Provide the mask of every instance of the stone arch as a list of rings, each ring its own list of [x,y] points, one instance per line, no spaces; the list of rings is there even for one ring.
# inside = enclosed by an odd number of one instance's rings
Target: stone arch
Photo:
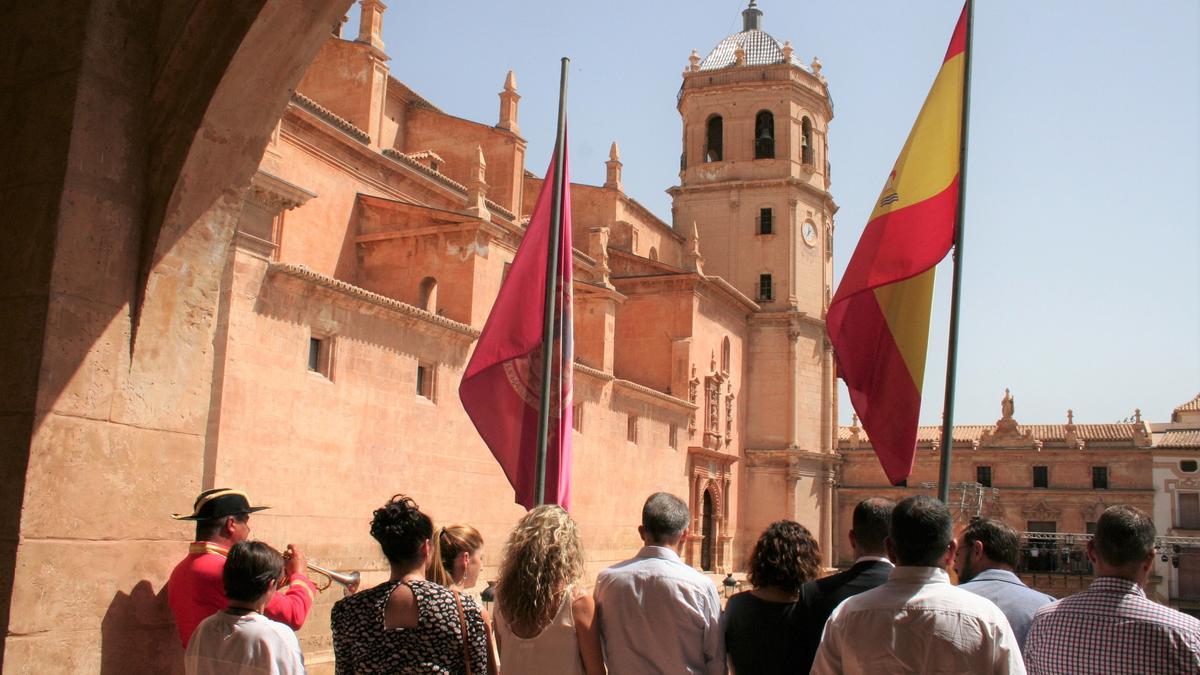
[[[813,127],[811,119],[806,114],[801,121],[801,163],[810,166],[815,164],[815,148],[813,140]]]
[[[20,363],[14,365],[20,385],[8,394],[9,409],[20,411],[0,455],[11,477],[0,497],[0,541],[23,542],[0,552],[0,665],[6,671],[54,672],[68,662],[90,672],[170,672],[180,655],[171,625],[141,619],[162,612],[160,589],[173,562],[152,554],[191,536],[183,525],[163,525],[160,509],[191,502],[212,471],[205,452],[223,275],[244,193],[293,89],[351,0],[248,0],[236,3],[202,0],[164,4],[66,0],[60,3],[31,3],[11,18],[11,39],[0,45],[0,80],[22,83],[4,112],[8,132],[17,139],[8,158],[23,206],[6,210],[23,224],[0,232],[0,250],[35,251],[0,284],[8,298],[19,285],[21,304],[0,300],[5,317],[21,328]],[[82,560],[139,559],[144,566],[94,570],[87,594],[73,593],[54,568],[37,563],[50,555]],[[20,517],[22,513],[46,513],[62,482],[95,477],[93,490],[110,505],[100,512],[80,503],[54,502],[52,519]],[[65,468],[47,449],[66,432],[88,439],[76,452],[91,461]],[[116,522],[127,538],[111,543],[78,538],[79,532],[112,531]],[[94,472],[103,448],[132,444],[138,451],[104,459],[103,472]],[[64,623],[37,609],[55,606],[72,619]],[[103,398],[105,414],[93,414],[92,391]],[[9,636],[21,633],[21,649],[7,650]],[[110,498],[131,489],[138,495],[134,500]],[[156,480],[164,472],[176,472],[177,481]]]
[[[659,261],[659,256],[657,248],[652,246],[649,250],[648,255],[649,260],[654,261]]]
[[[427,276],[420,282],[418,292],[418,307],[432,313],[436,313],[438,309],[437,304],[437,296],[438,286],[436,278],[431,276]]]
[[[754,146],[754,159],[769,159],[775,157],[775,132],[774,115],[770,110],[760,110],[755,117]]]
[[[705,143],[703,157],[703,162],[720,162],[723,158],[723,118],[718,114],[714,114],[707,119],[705,125]]]

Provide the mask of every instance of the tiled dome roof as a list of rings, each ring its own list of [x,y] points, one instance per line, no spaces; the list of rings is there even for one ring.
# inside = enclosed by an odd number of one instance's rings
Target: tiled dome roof
[[[751,0],[747,9],[743,11],[743,31],[726,37],[707,56],[700,65],[699,71],[709,71],[724,68],[736,64],[736,52],[739,46],[744,50],[745,65],[752,66],[771,65],[784,63],[786,59],[782,47],[778,41],[761,29],[763,12],[756,7],[756,0]],[[808,68],[793,56],[790,63],[808,71]]]
[[[700,71],[709,71],[727,67],[735,64],[736,60],[735,52],[740,45],[745,53],[745,65],[756,66],[784,63],[783,48],[777,40],[762,30],[752,29],[733,34],[722,40],[700,64]],[[806,66],[793,56],[791,62],[802,69],[809,70]]]

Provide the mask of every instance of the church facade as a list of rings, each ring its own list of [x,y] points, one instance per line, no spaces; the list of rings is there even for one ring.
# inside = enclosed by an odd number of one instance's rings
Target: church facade
[[[368,584],[387,573],[366,527],[370,512],[397,491],[412,495],[438,522],[469,522],[482,530],[495,566],[506,533],[521,514],[506,480],[460,406],[456,388],[522,235],[543,179],[527,170],[515,74],[504,78],[496,121],[476,122],[449,115],[390,75],[380,34],[383,6],[363,1],[361,31],[354,41],[331,35],[304,76],[272,136],[245,200],[220,293],[213,382],[214,402],[198,489],[235,484],[274,508],[255,517],[257,537],[306,544],[310,558],[332,568],[363,570]],[[576,355],[573,514],[582,527],[592,573],[633,554],[640,546],[636,531],[644,497],[663,489],[687,500],[693,516],[684,556],[689,564],[717,575],[741,569],[749,546],[769,522],[786,516],[807,524],[826,551],[834,548],[835,380],[823,319],[830,296],[834,204],[828,190],[826,129],[833,114],[819,64],[805,65],[761,29],[761,11],[749,8],[743,28],[702,59],[693,53],[679,95],[684,155],[669,224],[623,192],[619,147],[613,142],[603,186],[572,185]],[[300,634],[310,654],[328,649],[327,598]],[[301,491],[279,478],[282,467],[314,488]]]

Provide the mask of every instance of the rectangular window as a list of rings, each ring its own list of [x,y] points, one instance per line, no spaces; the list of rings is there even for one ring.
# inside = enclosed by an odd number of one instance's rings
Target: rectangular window
[[[1093,535],[1095,534],[1097,525],[1096,521],[1089,521],[1085,523],[1085,530],[1086,534]]]
[[[1172,554],[1172,565],[1177,565],[1178,571],[1178,595],[1179,599],[1194,601],[1200,599],[1200,551],[1188,548],[1182,548],[1179,553]]]
[[[1183,529],[1200,529],[1200,493],[1178,493],[1178,521],[1176,526]]]
[[[433,401],[436,393],[436,368],[430,364],[420,363],[417,368],[416,381],[416,394],[420,397]]]
[[[668,438],[668,444],[671,449],[678,449],[678,427],[674,424],[669,425]]]
[[[771,208],[761,208],[758,218],[758,234],[763,235],[768,235],[773,234],[773,213]]]
[[[908,483],[907,484],[907,479],[902,479],[902,480],[894,485],[897,487],[907,487]]]
[[[320,357],[322,350],[322,340],[315,338],[310,338],[309,344],[308,365],[308,370],[319,372],[320,362]]]
[[[773,300],[773,283],[771,274],[760,274],[758,293],[758,301],[769,302]]]
[[[1033,488],[1048,488],[1048,466],[1033,466]]]
[[[572,408],[572,426],[574,431],[582,433],[583,431],[583,403],[575,403]]]
[[[628,415],[627,420],[627,441],[636,444],[638,441],[638,418],[634,415]]]
[[[1093,489],[1108,489],[1108,474],[1107,467],[1092,467],[1092,481]]]
[[[976,482],[984,487],[992,487],[992,474],[990,466],[976,466]]]
[[[307,363],[307,370],[330,379],[331,367],[331,354],[333,341],[331,337],[314,337],[310,336]]]

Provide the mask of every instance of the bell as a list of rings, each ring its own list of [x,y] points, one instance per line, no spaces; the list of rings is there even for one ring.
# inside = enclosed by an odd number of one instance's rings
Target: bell
[[[757,139],[759,142],[768,141],[772,141],[773,137],[769,129],[763,127]]]

